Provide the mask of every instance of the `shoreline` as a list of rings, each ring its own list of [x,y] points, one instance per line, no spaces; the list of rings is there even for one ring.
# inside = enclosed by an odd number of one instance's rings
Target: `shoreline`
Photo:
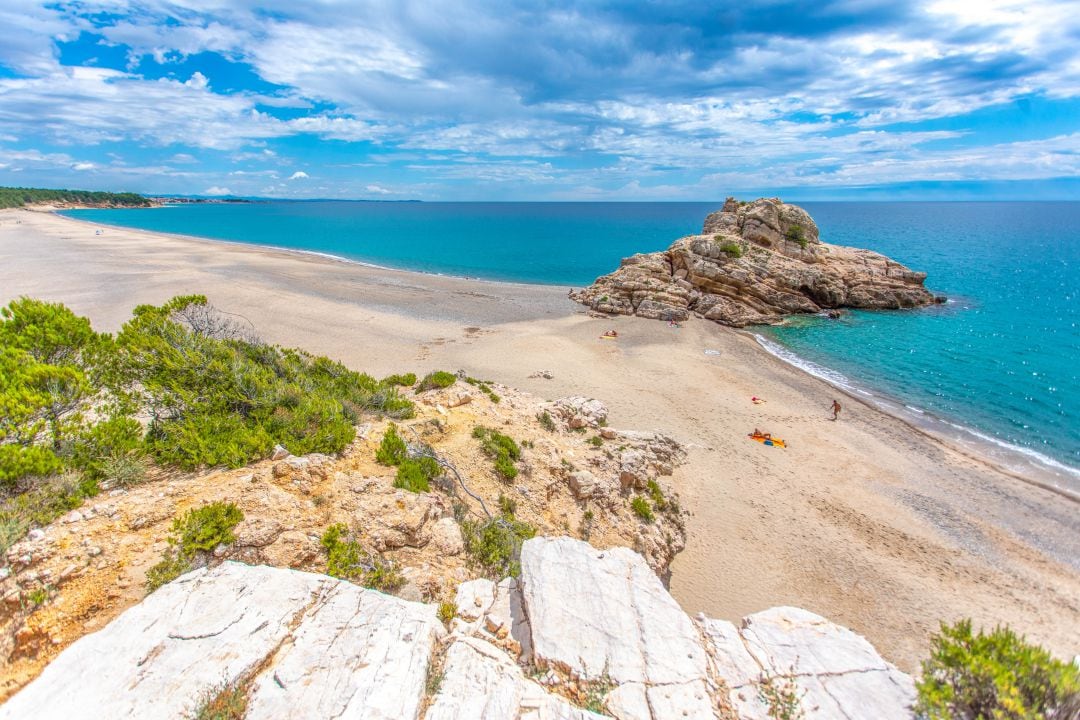
[[[1068,500],[1080,503],[1080,491],[1057,484],[1060,479],[1070,475],[1074,482],[1080,483],[1080,470],[1036,451],[1001,440],[979,429],[964,424],[964,418],[950,418],[938,416],[924,409],[905,405],[902,401],[877,388],[862,389],[857,382],[845,384],[829,375],[841,376],[840,372],[822,366],[823,373],[813,372],[807,365],[817,366],[789,349],[751,329],[743,330],[754,337],[765,353],[782,361],[799,371],[823,381],[849,397],[888,415],[954,450],[968,455],[974,460],[987,463],[1002,473],[1060,495]],[[138,232],[199,242],[220,243],[227,245],[320,258],[328,261],[378,270],[471,282],[519,287],[554,288],[573,288],[567,284],[524,282],[458,275],[386,265],[346,257],[326,252],[176,233],[169,233],[109,224],[60,214],[60,209],[27,209],[34,212],[46,212],[68,220],[100,228]],[[905,406],[913,412],[924,415],[936,422],[949,425],[961,433],[972,436],[971,444],[983,446],[972,448],[967,446],[957,437],[937,429],[920,425],[918,419],[902,412]],[[1023,470],[1007,465],[1009,458],[999,459],[993,455],[994,445],[1029,466]],[[792,359],[770,349],[766,343],[779,345]],[[861,398],[854,393],[866,393],[870,398]],[[64,208],[64,210],[102,208]]]
[[[696,320],[677,331],[641,317],[591,318],[557,286],[478,281],[373,267],[279,249],[106,226],[111,231],[95,237],[88,222],[48,213],[0,212],[0,257],[4,262],[1,304],[22,294],[65,303],[100,330],[115,331],[139,303],[161,303],[176,294],[202,292],[221,308],[250,318],[266,340],[327,355],[373,375],[460,369],[550,399],[576,394],[598,398],[608,406],[612,427],[661,430],[689,447],[688,463],[662,482],[674,486],[688,510],[688,545],[674,562],[670,590],[685,610],[732,620],[775,605],[803,606],[867,636],[891,661],[914,669],[939,621],[971,616],[979,624],[1007,623],[1063,656],[1080,648],[1080,520],[1071,502],[999,470],[854,397],[837,426],[824,417],[832,386],[768,353],[747,333]],[[792,442],[788,451],[764,447],[744,438],[756,426]],[[620,330],[618,342],[599,342],[597,336],[612,325]],[[530,377],[542,368],[554,372],[553,380]],[[767,398],[766,405],[751,405],[751,395]]]

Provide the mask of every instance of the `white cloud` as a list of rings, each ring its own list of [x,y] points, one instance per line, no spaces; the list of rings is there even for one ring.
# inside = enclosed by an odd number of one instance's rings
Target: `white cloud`
[[[233,195],[232,191],[229,188],[216,186],[212,186],[203,191],[203,195],[210,196],[224,196]]]
[[[365,190],[370,193],[378,194],[383,195],[393,194],[393,191],[390,190],[375,184],[370,184],[365,186]]]
[[[80,162],[72,165],[71,168],[77,171],[85,171],[92,170],[96,167],[94,163],[88,162]]]
[[[302,171],[295,171],[289,178],[289,180],[296,180],[307,179],[310,177],[306,172]]]

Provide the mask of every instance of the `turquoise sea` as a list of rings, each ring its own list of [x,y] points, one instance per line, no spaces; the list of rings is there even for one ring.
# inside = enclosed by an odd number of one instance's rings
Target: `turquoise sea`
[[[892,203],[806,203],[801,203],[818,222],[825,242],[871,248],[928,273],[927,287],[950,298],[949,304],[915,311],[853,312],[836,322],[816,317],[797,317],[781,327],[756,330],[761,344],[771,352],[937,432],[943,432],[1021,472],[1035,472],[1063,487],[1080,490],[1080,278],[1080,202]],[[444,274],[580,287],[616,268],[623,256],[666,248],[677,237],[699,231],[705,215],[723,203],[413,203],[269,202],[265,203],[181,205],[151,210],[79,210],[65,214],[94,222],[322,253],[375,264]]]

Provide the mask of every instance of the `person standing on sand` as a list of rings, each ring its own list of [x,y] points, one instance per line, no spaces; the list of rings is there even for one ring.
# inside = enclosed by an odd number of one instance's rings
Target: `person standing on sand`
[[[834,421],[838,420],[839,414],[842,408],[838,401],[834,399],[832,404],[832,408],[833,415],[832,420]]]

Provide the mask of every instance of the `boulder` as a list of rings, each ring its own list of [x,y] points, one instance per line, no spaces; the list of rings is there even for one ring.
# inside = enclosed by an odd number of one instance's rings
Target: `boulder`
[[[599,479],[592,473],[586,470],[578,470],[569,474],[568,479],[568,484],[575,498],[579,500],[584,500],[593,498],[602,493],[603,486]]]
[[[434,523],[431,530],[431,541],[442,555],[455,556],[464,551],[464,542],[459,524],[453,518],[444,517]]]
[[[572,298],[602,313],[636,315],[649,318],[682,320],[694,313],[719,323],[739,327],[753,324],[774,323],[787,314],[816,312],[841,307],[888,309],[917,307],[938,302],[923,286],[926,276],[872,251],[822,244],[816,224],[805,210],[772,197],[741,204],[729,198],[722,209],[706,217],[702,234],[679,239],[667,251],[626,258],[616,272],[602,277],[586,289],[571,293]]]
[[[482,618],[495,601],[495,585],[491,580],[483,579],[478,579],[462,583],[458,587],[455,600],[457,611],[457,616],[470,621]]]
[[[607,407],[599,400],[578,396],[557,399],[553,406],[553,414],[562,420],[569,429],[596,428],[606,423],[607,417]]]

